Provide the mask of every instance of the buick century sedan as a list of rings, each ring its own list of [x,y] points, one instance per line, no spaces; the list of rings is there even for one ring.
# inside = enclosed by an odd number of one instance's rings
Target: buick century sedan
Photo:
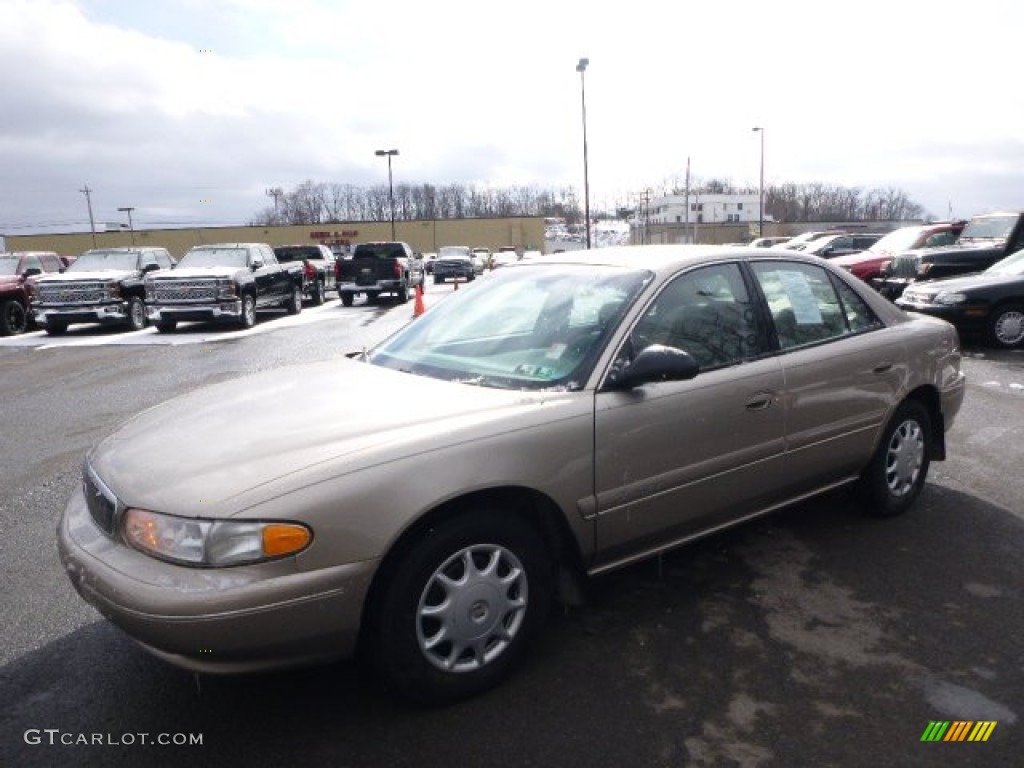
[[[642,246],[583,251],[503,267],[488,280],[451,295],[375,348],[348,358],[267,372],[184,395],[136,416],[86,454],[81,488],[70,500],[57,527],[60,555],[76,590],[105,616],[156,656],[187,669],[224,674],[303,665],[359,654],[372,662],[391,691],[418,702],[445,702],[480,693],[506,677],[542,628],[551,599],[570,600],[582,581],[842,485],[854,488],[868,513],[886,517],[906,512],[923,488],[931,461],[945,458],[945,436],[965,396],[958,335],[945,320],[906,314],[841,269],[788,250],[692,246]],[[283,419],[251,419],[283,402],[294,403]],[[431,408],[395,409],[415,389]],[[303,409],[310,388],[335,395]]]

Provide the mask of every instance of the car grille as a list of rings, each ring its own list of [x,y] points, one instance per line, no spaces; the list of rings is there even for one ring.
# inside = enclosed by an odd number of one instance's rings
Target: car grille
[[[152,284],[152,294],[148,297],[152,301],[160,303],[207,302],[216,300],[218,291],[216,282],[209,280],[161,280]]]
[[[65,304],[69,305],[94,304],[110,299],[110,294],[101,282],[73,282],[56,285],[37,285],[37,295],[40,303],[60,305]]]
[[[916,278],[917,272],[920,261],[918,258],[911,256],[897,256],[892,262],[890,269],[890,274],[895,277]]]
[[[113,535],[114,531],[117,505],[116,499],[110,491],[98,479],[87,466],[83,473],[83,487],[86,503],[91,516],[96,524],[109,535]]]
[[[435,271],[439,270],[449,272],[467,273],[473,270],[470,262],[454,261],[445,261],[439,260],[435,262]]]

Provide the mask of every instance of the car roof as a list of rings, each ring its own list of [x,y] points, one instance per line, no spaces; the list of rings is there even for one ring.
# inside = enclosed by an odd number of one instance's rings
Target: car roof
[[[774,257],[789,260],[795,260],[818,264],[824,263],[820,258],[781,248],[763,248],[755,250],[745,246],[662,244],[616,246],[587,250],[576,250],[553,254],[544,260],[543,264],[570,264],[643,268],[660,273],[672,273],[680,268],[718,261],[726,258],[750,261]]]

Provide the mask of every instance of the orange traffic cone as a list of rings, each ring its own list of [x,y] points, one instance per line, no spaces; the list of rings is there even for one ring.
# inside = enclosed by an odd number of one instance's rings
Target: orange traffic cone
[[[425,311],[425,307],[423,299],[423,287],[421,283],[420,285],[417,285],[415,293],[414,312],[413,317],[415,318],[421,316]]]

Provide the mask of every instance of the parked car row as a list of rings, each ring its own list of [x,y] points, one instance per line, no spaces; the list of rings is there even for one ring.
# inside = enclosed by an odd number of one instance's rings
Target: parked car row
[[[902,309],[942,318],[954,324],[962,334],[981,337],[989,343],[1002,348],[1014,348],[1024,345],[1024,212],[999,212],[978,215],[967,221],[941,222],[897,229],[861,253],[837,258],[835,263],[865,281]]]
[[[229,322],[243,328],[254,326],[256,309],[279,306],[294,314],[302,310],[303,295],[308,294],[306,266],[300,262],[279,264],[273,248],[263,243],[229,243],[195,246],[177,263],[166,248],[157,247],[97,248],[86,252],[62,272],[41,277],[31,286],[31,311],[37,325],[53,336],[65,333],[72,323],[96,323],[140,330],[152,322],[160,332],[172,332],[179,321],[212,321]]]

